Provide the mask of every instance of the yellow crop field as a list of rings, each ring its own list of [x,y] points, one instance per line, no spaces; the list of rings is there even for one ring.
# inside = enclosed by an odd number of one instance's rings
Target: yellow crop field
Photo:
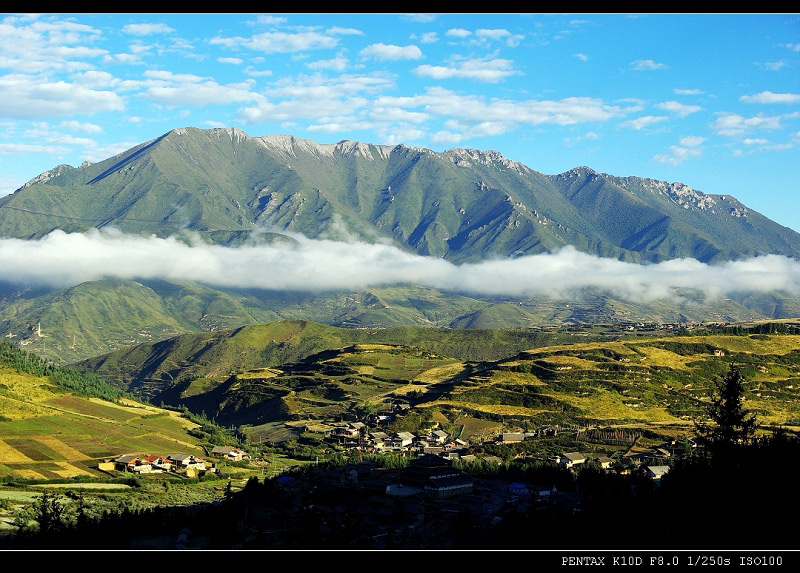
[[[91,473],[74,465],[70,464],[66,462],[55,462],[57,466],[58,466],[62,469],[58,470],[53,470],[58,476],[65,478],[71,478],[77,476],[91,476]]]
[[[457,375],[463,371],[464,365],[460,361],[443,366],[432,368],[421,373],[414,378],[418,381],[428,383],[434,383],[444,381]]]
[[[36,436],[32,438],[46,446],[63,457],[67,460],[74,461],[78,460],[89,459],[89,457],[77,450],[71,447],[54,437],[50,436]]]
[[[5,463],[20,463],[31,462],[32,460],[0,439],[0,459]]]
[[[476,411],[500,415],[519,416],[532,416],[548,411],[540,409],[532,409],[519,406],[515,406],[499,404],[481,404],[465,402],[458,402],[443,400],[436,401],[421,405],[418,407],[424,407],[440,405],[454,406],[459,408],[463,408]]]
[[[682,369],[687,369],[686,363],[697,359],[696,356],[682,356],[673,352],[652,346],[646,346],[642,345],[637,347],[638,351],[645,355],[646,359],[640,361],[643,365],[650,366],[661,366]]]

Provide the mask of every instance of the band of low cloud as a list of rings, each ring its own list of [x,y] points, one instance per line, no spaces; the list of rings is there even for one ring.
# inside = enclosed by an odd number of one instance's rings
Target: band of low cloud
[[[688,258],[643,265],[596,257],[568,247],[554,253],[457,265],[442,259],[417,255],[387,244],[318,239],[292,235],[293,241],[230,247],[206,244],[197,238],[189,243],[173,238],[144,237],[111,230],[95,230],[85,233],[67,233],[57,230],[38,240],[0,239],[0,266],[3,281],[23,284],[68,287],[100,278],[190,280],[213,286],[305,291],[348,291],[407,283],[458,293],[485,295],[566,297],[587,286],[632,302],[648,303],[658,299],[675,299],[682,288],[696,289],[709,297],[720,297],[730,293],[783,291],[800,295],[800,261],[774,254],[712,265]]]

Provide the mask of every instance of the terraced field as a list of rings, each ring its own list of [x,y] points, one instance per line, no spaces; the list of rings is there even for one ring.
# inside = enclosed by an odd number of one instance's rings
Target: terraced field
[[[714,384],[733,362],[741,369],[747,381],[745,407],[757,413],[761,424],[791,426],[800,424],[800,337],[791,335],[677,337],[554,346],[526,351],[511,359],[483,366],[482,370],[464,376],[436,398],[418,405],[502,422],[512,426],[516,423],[553,424],[599,423],[605,425],[670,425],[692,429],[694,420],[702,417]]]
[[[0,475],[32,479],[53,479],[104,475],[97,470],[98,461],[126,453],[149,453],[167,455],[180,452],[203,454],[199,442],[186,433],[188,420],[178,417],[175,413],[131,402],[117,404],[94,398],[86,398],[67,393],[48,378],[21,374],[5,369],[0,373]]]

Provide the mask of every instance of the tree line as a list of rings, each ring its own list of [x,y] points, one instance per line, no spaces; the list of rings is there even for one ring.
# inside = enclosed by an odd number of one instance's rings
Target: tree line
[[[111,385],[97,376],[55,364],[52,360],[42,358],[34,354],[19,349],[16,345],[3,341],[0,345],[0,367],[10,368],[20,373],[24,373],[39,377],[49,377],[58,385],[88,397],[95,397],[113,402],[117,402],[128,394],[124,391]]]

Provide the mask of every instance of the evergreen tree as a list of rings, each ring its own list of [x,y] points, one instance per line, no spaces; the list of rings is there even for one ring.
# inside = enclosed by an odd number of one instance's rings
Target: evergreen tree
[[[744,379],[739,369],[732,364],[728,372],[717,382],[715,392],[707,409],[707,413],[712,423],[710,424],[702,422],[697,424],[697,429],[701,438],[708,446],[717,447],[725,447],[740,444],[747,443],[754,434],[757,426],[756,415],[745,410],[743,406]]]

